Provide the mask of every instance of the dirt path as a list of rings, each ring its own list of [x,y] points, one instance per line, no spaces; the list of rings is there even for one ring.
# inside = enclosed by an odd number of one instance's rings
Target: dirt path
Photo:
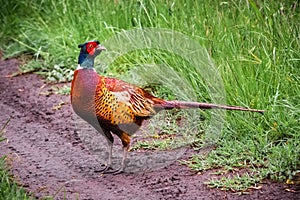
[[[102,167],[94,155],[85,148],[79,138],[68,96],[56,95],[44,95],[52,86],[47,86],[37,75],[31,74],[10,78],[3,77],[17,70],[18,60],[13,59],[0,62],[0,108],[1,112],[0,119],[1,125],[11,116],[11,120],[6,132],[7,143],[0,143],[0,155],[8,155],[12,168],[12,172],[18,181],[27,191],[31,191],[37,198],[57,194],[55,199],[63,199],[64,195],[68,199],[163,199],[300,199],[300,194],[286,191],[289,186],[268,181],[262,184],[262,189],[250,191],[248,195],[241,195],[209,188],[202,183],[213,175],[208,172],[201,175],[195,175],[185,166],[181,165],[176,162],[169,166],[155,171],[133,174],[105,175],[101,176],[94,171]],[[67,103],[58,110],[52,109],[62,101]]]

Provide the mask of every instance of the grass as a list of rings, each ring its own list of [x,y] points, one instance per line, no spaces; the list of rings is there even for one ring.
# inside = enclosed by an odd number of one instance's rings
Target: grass
[[[25,191],[25,190],[19,187],[19,186],[13,179],[9,173],[7,167],[6,160],[6,156],[2,156],[0,159],[0,199],[10,199],[14,200],[23,199],[23,200],[32,199]],[[4,137],[5,129],[9,122],[9,120],[7,120],[7,122],[1,127],[0,132],[0,142],[4,141],[5,139]]]
[[[6,161],[5,157],[1,157],[0,160],[0,178],[1,176],[0,185],[0,198],[3,199],[10,199],[14,200],[23,199],[23,200],[28,199],[32,199],[29,194],[27,194],[25,190],[21,188],[20,187],[11,176],[7,170]]]
[[[226,103],[267,110],[263,116],[251,113],[227,112],[221,134],[216,132],[214,142],[218,146],[207,155],[194,155],[191,159],[183,162],[194,170],[201,171],[217,168],[229,168],[247,169],[253,172],[249,174],[237,174],[232,178],[240,180],[232,189],[241,190],[265,178],[284,181],[299,173],[300,159],[300,105],[300,70],[299,5],[298,1],[289,1],[281,2],[252,0],[214,1],[207,3],[203,1],[159,1],[143,0],[135,2],[121,1],[59,1],[51,0],[41,1],[31,0],[32,1],[5,1],[1,7],[0,48],[5,52],[4,57],[13,57],[30,53],[34,58],[20,68],[26,72],[31,71],[41,74],[50,81],[69,81],[72,77],[72,70],[76,68],[78,50],[77,45],[87,40],[96,39],[103,41],[117,34],[133,28],[151,27],[172,29],[184,33],[207,50],[220,74],[226,93]],[[190,99],[201,101],[212,101],[208,84],[190,62],[177,56],[161,51],[138,50],[119,57],[107,68],[99,69],[103,74],[138,83],[142,86],[148,85],[139,81],[143,78],[158,80],[162,78],[155,92],[161,97],[167,98]],[[161,82],[169,80],[176,81],[176,76],[162,76],[166,71],[152,71],[138,79],[130,79],[132,70],[150,63],[164,65],[163,69],[172,69],[192,88],[192,92],[181,94],[184,88],[173,88],[171,83],[167,88],[160,87]],[[210,185],[226,188],[232,179],[220,174],[219,181],[213,179]],[[204,144],[200,138],[197,148],[202,148]],[[205,116],[210,120],[213,114],[206,112]],[[98,59],[105,59],[105,54]],[[204,64],[211,65],[204,59]],[[203,131],[205,125],[198,130]],[[201,119],[201,124],[206,122]],[[153,84],[149,84],[153,90]]]
[[[199,113],[194,111],[188,112],[184,111],[172,110],[173,111],[159,113],[152,118],[149,122],[149,125],[142,126],[139,134],[134,135],[137,139],[136,143],[133,143],[130,149],[133,150],[160,150],[164,151],[167,150],[176,149],[182,147],[202,141],[203,135],[203,123],[199,123],[201,120]]]
[[[238,192],[244,194],[246,194],[246,190],[252,187],[255,187],[256,183],[259,182],[260,178],[252,175],[250,175],[247,173],[246,173],[242,175],[237,175],[231,178],[229,177],[223,177],[219,179],[213,179],[206,183],[207,184],[211,187],[214,188],[219,188],[222,190],[229,190],[233,192]]]

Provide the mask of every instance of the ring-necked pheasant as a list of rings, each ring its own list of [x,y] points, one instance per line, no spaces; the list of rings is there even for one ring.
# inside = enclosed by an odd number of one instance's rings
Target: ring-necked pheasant
[[[144,120],[149,118],[158,112],[165,109],[172,109],[176,108],[181,109],[193,108],[208,109],[218,108],[219,109],[236,110],[257,112],[261,113],[265,111],[239,107],[193,102],[169,101],[158,98],[150,94],[141,88],[135,86],[120,80],[113,78],[109,78],[98,75],[94,68],[94,58],[102,52],[106,48],[97,41],[90,41],[83,44],[78,45],[80,52],[78,60],[78,67],[74,73],[71,89],[71,103],[75,113],[90,124],[107,139],[109,148],[109,154],[108,163],[101,173],[108,172],[118,173],[123,171],[130,143],[130,136],[138,130]],[[112,158],[112,148],[114,140],[112,133],[116,135],[121,139],[123,146],[123,157],[120,168],[113,171],[109,171]]]

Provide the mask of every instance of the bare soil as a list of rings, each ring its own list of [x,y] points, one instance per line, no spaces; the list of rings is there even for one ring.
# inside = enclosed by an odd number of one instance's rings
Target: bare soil
[[[101,175],[97,172],[103,165],[91,151],[82,143],[78,133],[78,127],[74,123],[76,119],[71,107],[69,97],[64,95],[51,94],[51,85],[46,84],[37,74],[27,74],[15,77],[5,77],[17,71],[19,63],[17,59],[11,59],[0,62],[0,108],[1,112],[0,119],[0,124],[4,124],[8,118],[12,118],[6,130],[7,141],[0,144],[0,155],[7,155],[12,174],[20,185],[22,186],[35,197],[39,199],[49,195],[59,199],[100,199],[220,199],[300,199],[299,186],[277,183],[267,180],[260,184],[261,188],[257,190],[253,189],[242,195],[228,191],[223,191],[207,187],[204,182],[214,175],[209,171],[202,174],[196,174],[187,167],[176,162],[162,168],[141,173],[124,173],[116,175],[109,174]],[[186,151],[183,157],[190,157],[190,151]]]

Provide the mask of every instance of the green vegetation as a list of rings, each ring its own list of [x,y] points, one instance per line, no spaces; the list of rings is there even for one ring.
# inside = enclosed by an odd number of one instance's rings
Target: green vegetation
[[[120,32],[134,28],[152,27],[173,29],[189,36],[207,49],[222,77],[226,93],[227,104],[244,106],[267,110],[263,116],[258,114],[237,112],[227,112],[225,125],[220,136],[215,140],[216,148],[206,155],[195,155],[191,160],[183,161],[194,170],[204,171],[209,169],[218,168],[233,173],[232,178],[224,178],[227,173],[220,175],[220,180],[213,180],[208,184],[213,187],[229,188],[226,186],[236,179],[239,183],[229,187],[234,190],[242,190],[264,178],[270,178],[274,180],[283,181],[292,177],[299,172],[300,160],[300,56],[300,18],[298,1],[261,1],[257,0],[213,1],[161,1],[142,0],[138,1],[77,1],[67,0],[61,1],[49,0],[41,1],[35,0],[27,1],[3,1],[0,10],[1,19],[0,28],[0,47],[4,52],[5,57],[12,57],[24,54],[32,55],[32,59],[25,65],[20,68],[24,71],[33,71],[42,75],[50,81],[66,81],[71,79],[71,72],[76,67],[78,50],[77,45],[87,40],[96,39],[103,41]],[[107,75],[116,77],[125,76],[129,69],[141,63],[162,63],[179,72],[193,87],[199,101],[207,101],[211,100],[201,76],[193,71],[185,61],[175,58],[171,55],[157,54],[147,51],[139,51],[120,57],[108,68],[102,71]],[[162,97],[173,98],[173,94],[158,89],[157,93]],[[251,173],[238,175],[241,169],[248,169]],[[196,148],[200,148],[205,144],[198,139]]]
[[[219,188],[222,190],[230,190],[234,192],[240,191],[244,191],[251,187],[255,187],[253,186],[258,182],[259,182],[260,179],[261,178],[254,175],[250,175],[247,173],[242,174],[244,175],[236,175],[233,177],[223,177],[220,179],[213,179],[206,183],[207,184],[211,187]]]
[[[5,157],[1,157],[0,160],[0,178],[1,176],[0,185],[0,198],[3,199],[8,199],[17,200],[21,199],[23,200],[28,199],[32,199],[25,191],[24,189],[18,187],[20,186],[14,181],[10,175],[7,170],[5,159]]]
[[[6,161],[6,157],[4,156],[3,155],[0,159],[0,199],[7,199],[16,200],[23,199],[21,200],[31,199],[28,194],[27,195],[24,189],[20,189],[16,182],[14,181],[7,170]],[[8,125],[9,121],[8,119],[7,122],[1,127],[0,132],[0,142],[5,140],[4,135],[5,131],[5,127]]]

